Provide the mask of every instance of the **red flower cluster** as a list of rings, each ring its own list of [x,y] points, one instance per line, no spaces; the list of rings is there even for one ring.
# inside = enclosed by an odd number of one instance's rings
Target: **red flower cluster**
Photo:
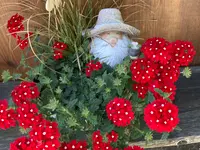
[[[118,136],[118,134],[114,131],[112,131],[108,134],[107,135],[108,142],[103,142],[103,138],[99,130],[97,131],[95,131],[92,136],[93,148],[93,150],[118,150],[118,148],[114,148],[111,146],[111,142],[117,142]],[[125,150],[144,150],[144,149],[138,146],[129,146],[125,148],[123,149]]]
[[[17,34],[21,31],[24,31],[24,27],[23,23],[24,17],[23,17],[18,14],[16,14],[14,15],[9,19],[7,24],[8,32],[16,38],[17,43],[22,51],[23,50],[27,47],[28,47],[28,38],[34,33],[29,32],[31,33],[26,33],[24,38],[22,40],[22,37]]]
[[[143,150],[145,149],[138,146],[129,146],[123,149],[126,150]]]
[[[7,100],[0,100],[0,129],[6,130],[7,129],[11,127],[15,127],[16,125],[16,120],[15,122],[16,115],[13,109],[8,109],[8,104]]]
[[[185,41],[181,41],[179,40],[172,43],[173,50],[172,59],[172,60],[176,62],[178,65],[183,66],[188,66],[192,61],[196,52],[194,49],[194,47],[191,42]]]
[[[53,58],[54,56],[54,60],[58,60],[63,58],[63,51],[67,49],[68,48],[67,44],[64,44],[66,43],[56,41],[53,45],[54,54]]]
[[[97,131],[95,131],[92,136],[93,148],[93,150],[115,150],[113,149],[118,150],[116,149],[111,146],[111,142],[114,141],[116,142],[118,137],[118,135],[115,131],[114,135],[113,133],[110,133],[107,135],[116,136],[110,139],[110,137],[108,138],[108,142],[103,142],[103,138],[99,130]],[[116,141],[114,140],[112,139],[116,139]],[[112,132],[114,132],[113,130]]]
[[[10,150],[36,150],[36,146],[32,139],[30,139],[26,137],[21,137],[15,140],[15,141],[10,144]]]
[[[146,123],[151,130],[154,130],[161,133],[164,132],[170,132],[176,127],[179,122],[178,114],[178,110],[177,106],[171,103],[166,100],[162,99],[158,99],[149,104],[148,104],[144,110],[144,119]]]
[[[114,125],[118,126],[119,127],[124,127],[130,124],[131,122],[134,118],[134,113],[132,109],[132,105],[130,101],[122,98],[115,98],[109,102],[106,107],[106,111],[107,113],[108,119],[112,121]]]
[[[132,73],[132,79],[137,82],[140,83],[147,83],[153,79],[155,78],[157,71],[156,73],[157,69],[156,70],[157,66],[157,65],[146,59],[136,59],[138,60],[133,61],[130,68]]]
[[[11,32],[11,36],[12,34],[16,39],[17,35],[17,32],[25,30],[24,29],[24,27],[23,23],[24,17],[20,16],[18,13],[14,15],[8,20],[7,27],[10,34]]]
[[[36,149],[47,150],[57,150],[60,146],[60,140],[59,142],[60,135],[58,127],[58,124],[55,122],[51,122],[44,119],[42,119],[44,120],[37,125],[38,126],[33,126],[32,130],[29,133],[30,138],[35,142],[36,148]]]
[[[98,61],[95,63],[93,60],[86,64],[87,68],[85,70],[86,76],[89,77],[90,77],[93,71],[97,71],[101,69],[102,68],[102,64]]]
[[[85,141],[81,141],[73,140],[67,143],[66,142],[62,143],[60,149],[58,150],[87,150],[87,142]]]
[[[38,109],[36,105],[37,104],[22,104],[21,106],[20,104],[20,108],[19,106],[16,111],[17,111],[17,121],[18,121],[20,126],[24,128],[24,129],[31,128],[34,126],[38,125],[42,120],[43,119],[41,114],[38,114]]]
[[[164,92],[171,93],[170,97],[168,97],[172,100],[173,100],[175,95],[176,90],[176,86],[173,84],[178,80],[180,73],[180,66],[187,66],[192,60],[195,54],[195,52],[194,48],[190,42],[183,41],[179,41],[173,42],[171,43],[162,38],[150,38],[143,44],[141,50],[144,54],[145,57],[141,59],[134,60],[131,65],[130,69],[132,74],[132,80],[136,81],[138,83],[135,85],[133,85],[133,90],[134,90],[138,93],[138,97],[141,98],[145,98],[146,95],[149,89],[152,93],[153,93],[154,97],[158,98],[162,97],[154,90],[154,88],[158,88],[162,90]]]
[[[109,143],[113,142],[117,142],[118,138],[118,133],[113,130],[105,136],[107,137]]]
[[[39,92],[38,86],[37,88],[36,83],[32,82],[22,82],[19,86],[15,87],[11,94],[11,95],[13,99],[13,100],[17,106],[19,106],[23,104],[26,104],[31,100],[39,97],[40,93]]]

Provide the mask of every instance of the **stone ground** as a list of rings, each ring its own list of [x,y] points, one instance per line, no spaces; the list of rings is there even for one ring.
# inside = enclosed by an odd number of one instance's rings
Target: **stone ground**
[[[176,138],[192,136],[200,136],[200,67],[193,67],[192,70],[193,70],[193,74],[191,78],[190,79],[186,79],[182,77],[181,77],[177,83],[177,93],[176,97],[175,104],[178,105],[180,112],[179,111],[180,121],[181,119],[179,127],[183,130],[180,132],[175,132],[171,134],[170,138]],[[0,130],[0,150],[7,150],[9,149],[9,145],[13,140],[21,135],[18,130],[17,128],[12,128],[12,129],[4,131]],[[183,142],[183,145],[176,146],[176,145],[172,147],[168,147],[152,148],[147,150],[200,150],[200,143],[200,139],[196,139],[195,141],[199,141],[199,143],[194,144],[186,143]],[[9,99],[9,94],[12,89],[17,83],[15,82],[10,82],[5,84],[1,83],[0,84],[0,99],[5,99],[5,98]],[[158,145],[155,146],[158,147]]]

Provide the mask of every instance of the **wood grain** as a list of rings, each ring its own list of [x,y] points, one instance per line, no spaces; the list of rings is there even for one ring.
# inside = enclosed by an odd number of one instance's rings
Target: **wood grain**
[[[200,0],[124,0],[123,4],[127,6],[121,9],[125,20],[128,24],[132,25],[141,30],[141,35],[140,37],[144,40],[140,40],[141,43],[146,39],[154,36],[163,37],[170,41],[173,41],[177,39],[188,40],[194,43],[197,52],[196,56],[192,65],[200,65],[200,27]],[[17,3],[21,0],[0,0],[0,25],[1,27],[0,32],[1,36],[0,41],[0,71],[6,68],[16,72],[16,67],[19,63],[22,52],[18,49],[16,49],[16,41],[12,37],[7,35],[6,23],[10,16],[18,12],[22,15],[27,16],[27,11],[23,12],[21,7],[17,5],[12,6],[8,6],[8,3]],[[42,3],[38,4],[43,0],[32,0],[36,5],[40,7],[44,7]],[[108,4],[113,3],[113,0],[107,0],[106,3]],[[81,0],[80,5],[84,6],[84,1]],[[32,9],[28,11],[31,13]]]

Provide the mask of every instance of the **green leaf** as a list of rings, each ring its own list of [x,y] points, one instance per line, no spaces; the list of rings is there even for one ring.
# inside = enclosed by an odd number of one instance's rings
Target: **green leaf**
[[[90,112],[89,112],[88,108],[84,108],[82,111],[81,115],[86,118],[88,118]]]
[[[165,140],[168,139],[168,138],[170,134],[166,132],[164,132],[161,137],[161,140]]]
[[[5,71],[3,71],[2,75],[1,75],[4,83],[10,81],[8,80],[12,79],[12,77],[9,71],[7,70]]]
[[[192,72],[190,68],[189,67],[185,67],[182,73],[183,73],[183,76],[187,77],[185,78],[190,78],[192,74]]]
[[[78,124],[76,119],[74,117],[70,117],[67,119],[67,123],[70,128],[72,127],[79,126],[79,124]]]
[[[28,128],[27,130],[21,127],[19,127],[19,131],[22,132],[20,133],[24,135],[29,133]]]
[[[14,74],[13,75],[13,80],[17,80],[21,78],[22,74],[16,74],[18,73]]]
[[[50,104],[48,104],[42,107],[53,111],[57,108],[57,107],[59,103],[59,101],[54,98],[52,100],[51,98],[49,103]]]
[[[68,107],[69,109],[70,107],[70,109],[75,106],[78,101],[78,99],[74,99],[70,101],[69,100]]]
[[[41,74],[42,70],[43,72],[44,66],[43,64],[42,64],[38,66],[33,69],[34,76],[35,75],[37,75]]]
[[[104,87],[102,86],[106,85],[105,81],[101,78],[97,78],[95,79],[97,83],[99,88]]]
[[[86,119],[94,126],[98,124],[97,120],[97,116],[95,116],[92,114],[89,115],[91,116]]]
[[[59,80],[61,83],[62,84],[69,84],[69,81],[66,75],[62,75],[59,79]]]
[[[61,88],[59,87],[61,86],[58,86],[55,92],[56,92],[56,94],[60,95],[62,92]]]
[[[166,93],[161,90],[157,88],[155,88],[155,90],[159,95],[163,97],[163,98],[168,100],[170,96],[172,93]]]
[[[126,67],[125,69],[124,65],[120,64],[118,66],[117,64],[116,71],[119,75],[127,74]]]
[[[119,78],[116,78],[116,80],[115,78],[113,82],[114,86],[121,86],[122,82]]]
[[[177,131],[181,131],[183,130],[179,127],[181,126],[175,126],[177,127],[173,130]]]
[[[44,76],[39,78],[40,83],[46,85],[50,85],[52,81],[49,77]]]
[[[148,94],[148,102],[153,102],[155,99],[152,93],[149,91]]]
[[[105,133],[108,133],[111,132],[114,128],[116,126],[109,121],[104,121],[104,123],[101,127],[101,131]]]
[[[146,142],[149,142],[153,140],[153,136],[152,132],[147,132],[145,135],[144,140],[145,138]]]

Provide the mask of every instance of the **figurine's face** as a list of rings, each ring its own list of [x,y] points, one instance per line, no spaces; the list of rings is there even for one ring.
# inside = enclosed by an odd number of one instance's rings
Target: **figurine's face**
[[[116,31],[111,31],[109,32],[105,32],[100,34],[99,36],[104,40],[107,42],[113,47],[117,44],[118,40],[118,39],[122,39],[122,34],[124,33]]]

